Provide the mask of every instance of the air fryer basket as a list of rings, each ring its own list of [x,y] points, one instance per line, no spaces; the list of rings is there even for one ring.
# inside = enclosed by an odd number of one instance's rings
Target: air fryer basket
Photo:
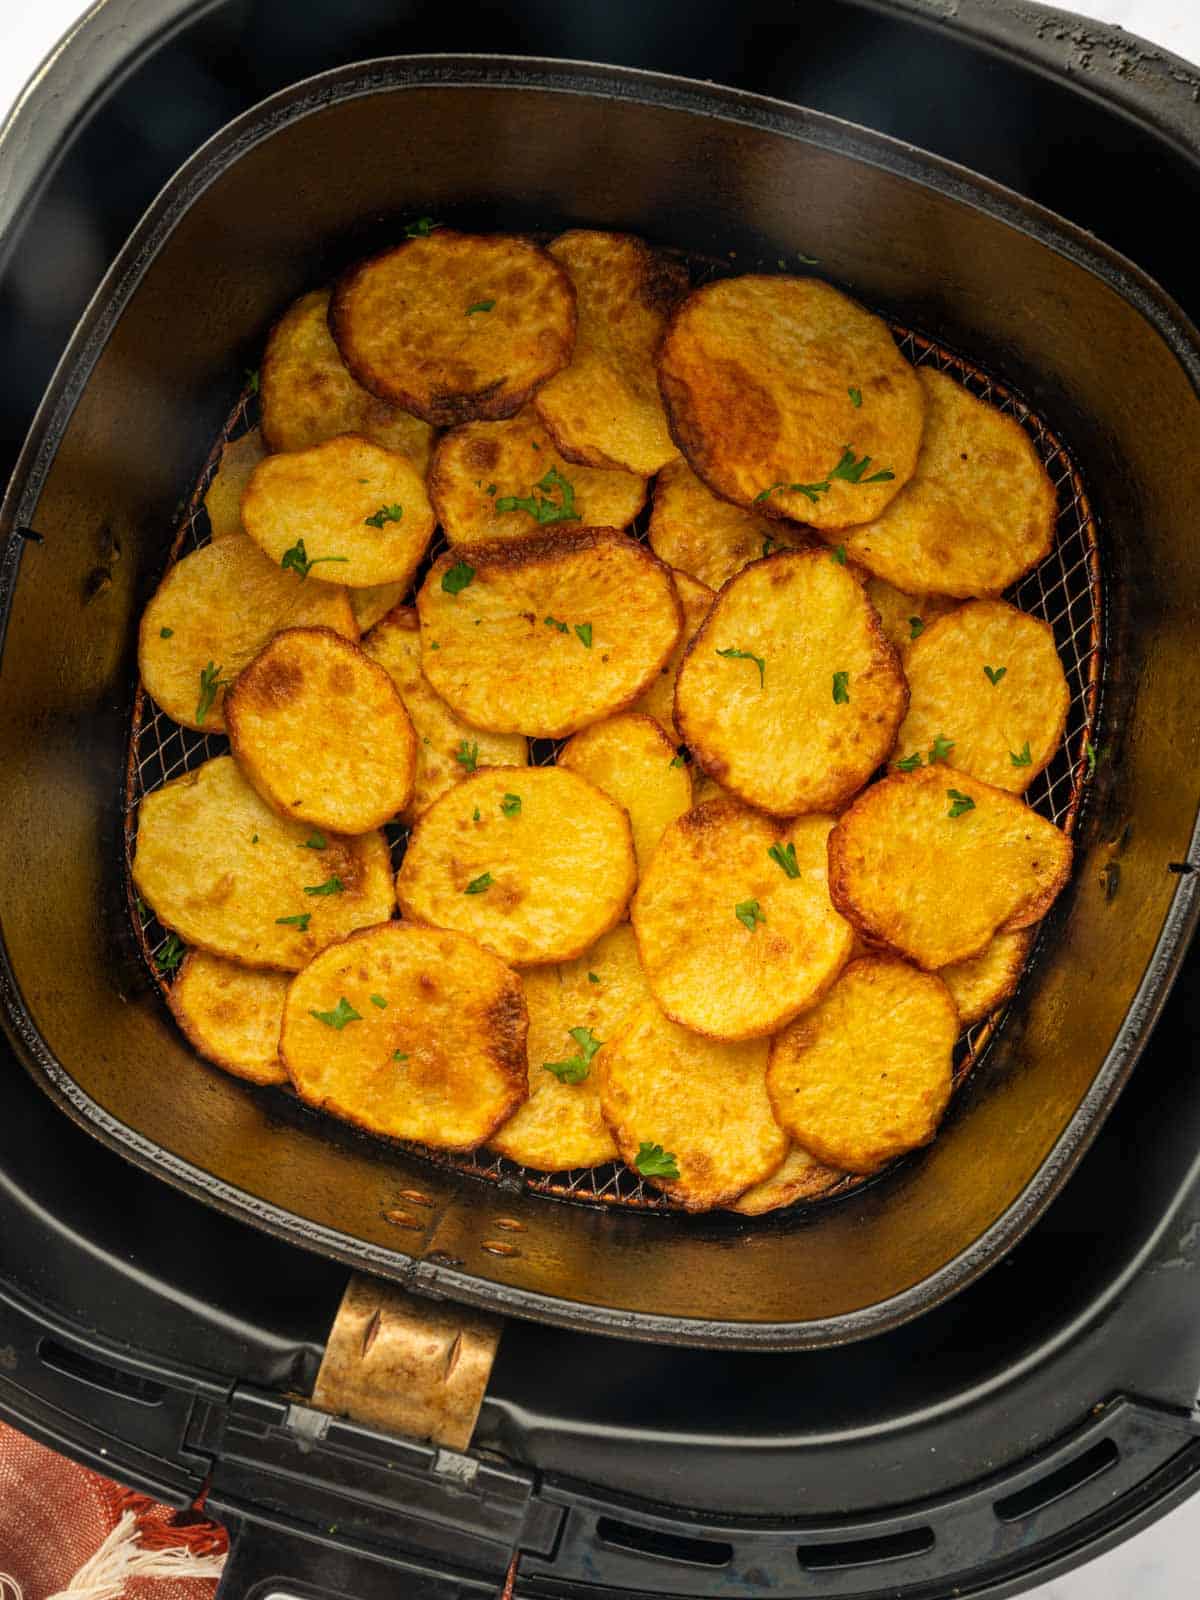
[[[1187,857],[1196,814],[1197,709],[1189,679],[1200,570],[1184,463],[1199,420],[1196,339],[1178,311],[1138,271],[1064,224],[959,170],[833,120],[726,90],[617,70],[443,56],[340,70],[281,94],[216,137],[170,184],[121,255],[69,349],[20,462],[4,515],[39,538],[10,540],[0,578],[10,607],[4,655],[1,893],[9,1022],[24,1061],[65,1108],[133,1160],[275,1233],[435,1292],[551,1320],[682,1342],[797,1346],[855,1337],[912,1316],[979,1272],[1033,1221],[1072,1168],[1131,1068],[1191,923],[1192,887],[1169,869]],[[135,617],[161,571],[180,489],[193,481],[272,317],[288,299],[393,234],[398,217],[415,211],[480,226],[615,225],[694,253],[729,252],[735,263],[803,254],[901,324],[934,335],[1010,385],[1071,447],[1100,528],[1108,598],[1100,773],[1078,823],[1076,874],[1047,928],[1045,949],[1008,1020],[965,1086],[936,1145],[885,1180],[820,1211],[749,1224],[554,1204],[505,1179],[491,1186],[329,1128],[204,1066],[174,1033],[139,957],[122,901],[120,792],[133,687]]]

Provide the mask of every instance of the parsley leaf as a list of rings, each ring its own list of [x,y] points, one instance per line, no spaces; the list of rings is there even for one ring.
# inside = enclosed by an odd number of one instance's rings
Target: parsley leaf
[[[527,497],[505,496],[495,499],[496,510],[500,513],[526,511],[540,526],[567,520],[580,520],[580,515],[575,509],[573,484],[558,472],[557,467],[552,467],[533,487],[540,495],[532,493]],[[555,488],[561,490],[561,502],[550,500],[549,496]]]
[[[913,616],[908,618],[910,630],[910,640],[914,640],[920,637],[926,626],[922,618],[917,616]]]
[[[592,623],[576,624],[573,630],[585,648],[592,649]]]
[[[381,530],[386,521],[400,521],[403,516],[403,506],[397,502],[390,505],[381,505],[375,513],[364,519],[364,524]]]
[[[220,678],[221,669],[210,660],[206,668],[201,670],[199,676],[200,689],[195,719],[198,724],[203,725],[214,702],[219,688],[228,688],[233,681]]]
[[[323,833],[318,830],[315,830],[304,843],[303,848],[319,851],[323,851],[327,846],[327,841]]]
[[[164,626],[165,627],[160,628],[160,638],[165,639],[172,638],[174,630],[172,628]]]
[[[856,484],[869,484],[894,480],[895,473],[890,469],[883,469],[866,477],[867,470],[872,463],[872,458],[866,455],[857,459],[851,446],[845,445],[839,461],[825,479],[809,483],[795,483],[777,482],[755,495],[755,502],[763,501],[781,489],[804,495],[811,502],[816,503],[822,494],[827,493],[833,481],[844,481]]]
[[[757,656],[750,652],[734,648],[729,648],[715,651],[718,656],[733,659],[754,661],[759,671],[760,677],[760,688],[765,687],[765,659]]]
[[[897,769],[905,772],[910,772],[920,767],[922,763],[922,758],[920,752],[918,751],[894,763]]]
[[[599,984],[601,980],[596,973],[589,971],[587,975],[588,977],[588,981],[594,984]]]
[[[554,629],[563,634],[569,633],[569,628],[568,624],[548,615],[543,619],[545,625]]]
[[[306,932],[311,918],[311,912],[275,919],[276,925],[285,925],[294,926],[302,933]]]
[[[948,739],[940,733],[935,739],[928,753],[929,765],[948,760],[949,754],[954,747],[956,741]]]
[[[801,875],[797,862],[794,842],[789,842],[784,846],[777,842],[770,847],[767,854],[785,873],[789,879],[796,879]]]
[[[835,704],[844,704],[849,703],[850,698],[848,690],[848,686],[850,675],[848,671],[835,671],[832,676],[832,699]]]
[[[776,545],[776,541],[769,535],[763,539],[761,552],[763,559],[771,554]],[[766,498],[764,495],[756,498]]]
[[[469,895],[475,895],[485,892],[493,883],[491,872],[486,872],[470,881],[463,892]]]
[[[677,1158],[673,1153],[665,1152],[661,1144],[642,1141],[633,1164],[643,1176],[676,1179],[680,1176]]]
[[[844,545],[838,545],[832,549],[830,553],[831,559],[841,566],[845,566],[847,558]]]
[[[481,813],[478,807],[476,807],[473,812],[473,821],[478,822],[481,820]]]
[[[431,233],[443,225],[433,221],[431,217],[426,216],[417,219],[405,227],[405,234],[407,238],[429,237]]]
[[[352,1007],[343,995],[337,1005],[332,1011],[323,1012],[310,1009],[310,1016],[339,1032],[350,1022],[362,1019],[360,1014]]]
[[[1031,765],[1031,754],[1029,741],[1027,740],[1019,754],[1010,750],[1010,760],[1013,766],[1018,767],[1023,767]]]
[[[685,761],[683,755],[677,753],[672,759],[669,764],[671,768],[681,768],[685,766]]]
[[[173,973],[178,969],[186,953],[186,947],[180,940],[177,934],[172,932],[163,946],[155,957],[155,963],[159,971],[165,973]]]
[[[757,922],[766,922],[765,914],[762,913],[757,898],[738,903],[735,907],[735,915],[749,931],[753,932]]]
[[[1007,670],[1006,666],[995,669],[986,665],[982,668],[991,685],[996,686],[1005,675]]]
[[[522,807],[522,799],[520,795],[510,793],[506,793],[502,799],[500,809],[504,815],[509,816],[520,814]]]
[[[852,404],[856,409],[861,407],[862,401],[861,391],[856,387],[850,387],[847,391]]]
[[[372,994],[369,999],[373,1005],[380,1009],[386,1009],[388,1004],[387,1000],[383,997],[377,994]]]
[[[579,1047],[576,1055],[564,1061],[543,1063],[543,1069],[549,1071],[563,1083],[576,1083],[584,1081],[589,1076],[591,1060],[604,1043],[592,1034],[589,1028],[581,1026],[568,1029],[569,1033]]]
[[[1085,738],[1084,750],[1086,761],[1086,770],[1088,778],[1094,777],[1098,758],[1098,753],[1090,738]]]
[[[451,595],[456,595],[471,584],[475,576],[475,569],[460,558],[443,573],[441,583],[442,590]]]
[[[970,796],[966,795],[955,789],[951,788],[946,791],[952,803],[947,815],[951,818],[955,818],[975,808],[975,802]]]
[[[303,892],[309,896],[327,896],[344,892],[344,885],[338,876],[334,874],[322,884],[315,886],[305,886]]]
[[[258,369],[246,369],[244,375],[244,380],[245,386],[249,394],[253,396],[259,394],[260,384],[260,374]]]
[[[482,301],[476,302],[467,308],[466,315],[470,316],[477,313],[484,312],[490,312],[494,307],[496,303],[495,299],[488,299]]]
[[[397,1062],[407,1061],[409,1059],[409,1055],[399,1050],[393,1052],[392,1059]]]
[[[296,544],[285,552],[280,563],[282,569],[286,570],[291,569],[296,571],[302,580],[307,578],[312,567],[322,563],[346,563],[349,558],[340,556],[308,558],[304,539],[299,539]]]
[[[457,763],[463,766],[466,771],[472,773],[476,771],[479,752],[478,742],[470,743],[464,738],[460,742],[454,758]]]

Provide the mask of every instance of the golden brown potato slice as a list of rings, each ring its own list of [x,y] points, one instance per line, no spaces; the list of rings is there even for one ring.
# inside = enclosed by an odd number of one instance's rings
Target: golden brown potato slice
[[[799,1018],[772,1042],[766,1083],[776,1118],[794,1140],[819,1160],[846,1171],[869,1175],[900,1154],[931,1142],[949,1099],[952,1083],[952,1052],[960,1026],[951,994],[940,979],[893,958],[873,956],[851,962],[826,998],[814,1010]]]
[[[636,880],[632,839],[627,815],[590,783],[564,768],[489,769],[477,773],[436,800],[416,822],[395,886],[405,918],[468,933],[517,967],[572,959],[582,953],[621,918]]]
[[[433,443],[433,430],[427,422],[371,394],[354,380],[340,355],[329,329],[328,319],[331,291],[323,288],[302,296],[284,313],[271,332],[260,370],[260,400],[263,435],[271,451],[302,451],[342,434],[357,434],[379,446],[406,456],[423,476],[428,469]]]
[[[843,542],[850,558],[904,591],[961,597],[995,596],[1039,563],[1053,548],[1057,495],[1030,439],[1013,419],[980,401],[946,375],[926,366],[917,375],[929,401],[924,440],[913,479],[882,515],[847,532]]]
[[[914,473],[924,424],[925,398],[915,373],[901,355],[885,323],[839,291],[816,279],[753,275],[713,282],[695,291],[675,314],[659,356],[660,381],[673,436],[692,468],[713,491],[738,505],[825,529],[840,529],[877,518]]]
[[[575,341],[575,294],[567,272],[541,248],[525,239],[503,234],[480,236],[442,228],[425,237],[414,238],[351,269],[335,286],[329,323],[340,352],[355,378],[373,393],[441,427],[479,419],[499,420],[514,415],[539,386],[568,362]]]
[[[522,976],[530,1022],[528,1046],[529,1099],[489,1142],[492,1149],[520,1164],[542,1171],[558,1171],[601,1164],[618,1158],[617,1147],[600,1113],[599,1064],[593,1060],[597,1049],[614,1034],[631,1010],[649,995],[632,931],[626,922],[607,932],[589,951],[571,963],[531,969]]]
[[[267,803],[283,816],[349,835],[366,833],[392,819],[408,805],[413,792],[418,746],[412,723],[390,675],[358,647],[327,629],[292,629],[278,634],[240,675],[225,699],[225,718],[233,752],[243,772]]]
[[[187,943],[245,965],[297,971],[320,949],[360,927],[387,920],[395,905],[389,850],[381,832],[351,838],[315,832],[309,825],[283,820],[264,803],[228,755],[213,759],[144,798],[140,805],[133,877],[138,891],[163,924]]]
[[[977,957],[941,969],[938,974],[949,989],[959,1012],[961,1026],[966,1027],[987,1017],[1013,993],[1022,974],[1035,934],[1035,929],[1023,928],[1017,931],[998,933]]]
[[[626,1165],[692,1212],[725,1205],[780,1167],[788,1142],[773,1117],[765,1088],[766,1040],[729,1044],[702,1038],[667,1019],[651,998],[635,1008],[598,1056],[602,1110]]]
[[[243,532],[240,511],[241,496],[255,468],[267,453],[260,430],[256,427],[223,447],[218,467],[203,499],[209,520],[211,541],[215,543]]]
[[[508,421],[470,423],[446,433],[438,444],[429,481],[430,496],[447,539],[452,543],[484,543],[519,540],[550,525],[627,528],[641,510],[646,496],[646,480],[626,471],[565,464],[565,458],[541,424],[532,405]]]
[[[818,1198],[828,1193],[845,1177],[844,1173],[823,1164],[798,1145],[792,1145],[782,1165],[770,1177],[743,1193],[729,1208],[740,1215],[757,1216],[798,1203]]]
[[[1068,878],[1072,855],[1071,840],[1013,795],[940,764],[894,774],[871,786],[843,813],[829,838],[829,882],[833,903],[865,936],[934,971],[981,954],[997,930],[1023,928],[1045,914]]]
[[[682,611],[669,571],[644,546],[611,529],[583,529],[548,534],[507,545],[460,546],[437,559],[416,596],[422,631],[422,666],[430,683],[458,714],[477,727],[556,739],[628,706],[642,694],[668,660],[681,632]]]
[[[349,600],[361,635],[372,629],[400,604],[407,590],[407,583],[395,583],[348,590]]]
[[[550,244],[549,253],[567,269],[576,292],[578,320],[575,348],[569,364],[539,389],[534,404],[567,458],[599,467],[621,467],[645,477],[653,474],[678,454],[669,431],[658,385],[655,359],[670,313],[689,287],[686,268],[662,256],[633,235],[587,230],[570,230]]]
[[[825,550],[780,552],[747,568],[725,586],[687,650],[676,684],[675,715],[677,726],[700,766],[724,787],[751,804],[779,816],[839,807],[856,792],[890,752],[907,704],[907,691],[899,662],[860,583]]]
[[[954,742],[943,758],[947,765],[1014,793],[1022,793],[1050,761],[1062,738],[1071,697],[1050,626],[1003,601],[976,601],[960,606],[931,625],[910,647],[904,663],[910,690],[909,710],[896,738],[895,759],[911,760],[914,755],[927,755],[937,737]]]
[[[393,923],[364,930],[323,951],[289,984],[279,1049],[295,1088],[304,1101],[375,1133],[452,1150],[472,1150],[484,1142],[524,1099],[527,1015],[519,978],[494,956],[459,934]]]
[[[184,726],[211,732],[224,730],[223,699],[230,682],[278,631],[297,626],[328,627],[352,640],[358,633],[345,589],[303,582],[295,572],[280,569],[240,532],[184,556],[169,569],[144,612],[139,631],[139,670],[143,686],[162,710]]]
[[[242,520],[247,533],[272,560],[325,583],[367,588],[394,583],[407,588],[425,552],[435,525],[422,476],[408,459],[353,435],[342,435],[306,450],[270,456],[256,469],[242,498]]]
[[[259,1084],[280,1084],[289,1081],[278,1050],[288,977],[285,973],[249,969],[202,950],[190,950],[184,959],[176,978],[167,991],[168,1003],[182,1032],[201,1055],[235,1075]]]
[[[558,763],[586,778],[627,812],[630,819],[639,874],[643,874],[667,826],[692,807],[691,777],[686,764],[656,722],[645,714],[623,713],[594,724],[574,735],[558,755]]]
[[[715,496],[681,459],[666,465],[656,478],[648,536],[655,553],[674,568],[684,572],[715,591],[748,564],[779,548],[812,548],[817,542],[816,536],[803,528],[745,510]]]
[[[951,599],[937,595],[912,595],[904,593],[882,579],[869,576],[865,585],[867,596],[879,614],[884,633],[903,660],[912,644],[932,622],[954,607]]]
[[[633,900],[632,919],[649,985],[665,1014],[685,1026],[714,1039],[735,1040],[771,1034],[820,997],[849,957],[853,931],[829,901],[826,840],[834,821],[828,816],[807,816],[782,824],[730,800],[713,800],[698,807],[668,827]]]
[[[480,767],[524,767],[527,763],[527,744],[523,735],[482,732],[459,719],[432,688],[421,670],[419,624],[415,610],[410,607],[395,610],[363,640],[362,649],[389,674],[405,705],[417,735],[417,764],[413,796],[403,818],[411,822],[442,794]]]

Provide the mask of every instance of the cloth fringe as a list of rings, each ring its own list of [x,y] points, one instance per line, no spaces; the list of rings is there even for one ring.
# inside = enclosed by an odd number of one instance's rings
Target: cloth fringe
[[[226,1561],[225,1554],[198,1554],[176,1542],[172,1548],[144,1548],[140,1541],[137,1512],[127,1509],[93,1556],[79,1570],[64,1589],[48,1600],[120,1600],[128,1581],[136,1577],[155,1578],[219,1578]],[[0,1589],[1,1600],[22,1600],[21,1590],[11,1579],[12,1590]]]

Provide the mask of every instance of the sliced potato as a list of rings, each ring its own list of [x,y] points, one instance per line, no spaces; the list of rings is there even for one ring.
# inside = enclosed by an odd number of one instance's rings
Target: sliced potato
[[[932,1141],[952,1088],[952,1053],[959,1029],[957,1009],[943,981],[891,957],[870,956],[851,962],[826,998],[772,1041],[766,1082],[776,1118],[793,1139],[820,1161],[849,1172],[870,1174],[901,1154]]]
[[[349,838],[331,834],[315,835],[311,826],[283,820],[262,801],[229,755],[215,758],[145,797],[140,804],[133,876],[136,888],[163,924],[187,943],[245,965],[297,971],[319,950],[357,928],[388,920],[395,906],[389,850],[381,832]]]
[[[671,311],[688,289],[687,268],[662,256],[633,235],[590,230],[570,230],[553,241],[548,251],[568,272],[576,292],[578,323],[571,363],[540,388],[534,401],[539,414],[568,458],[595,466],[616,466],[649,477],[678,454],[669,431],[658,386],[655,358]]]
[[[1036,932],[1031,927],[1015,931],[998,933],[978,956],[941,969],[938,974],[950,991],[958,1010],[962,1027],[966,1027],[987,1017],[1012,995],[1020,979]]]
[[[793,1144],[779,1169],[765,1180],[743,1193],[729,1208],[741,1215],[756,1216],[825,1195],[846,1177],[844,1173],[823,1164],[801,1147]]]
[[[260,400],[263,435],[271,451],[303,451],[341,434],[357,434],[386,449],[406,456],[422,475],[428,470],[434,432],[427,422],[373,395],[356,382],[343,361],[329,329],[330,289],[319,289],[303,296],[288,308],[271,332],[260,370]]]
[[[280,629],[299,626],[328,627],[352,640],[358,632],[345,589],[303,582],[295,572],[280,569],[240,532],[182,557],[167,572],[143,614],[139,632],[139,672],[145,689],[164,712],[185,726],[209,732],[224,730],[223,701],[228,684]]]
[[[713,591],[677,569],[672,575],[683,613],[683,626],[674,650],[642,696],[634,703],[632,710],[652,716],[673,743],[681,743],[681,738],[674,722],[674,694],[678,671],[688,644],[707,614],[715,597]]]
[[[242,498],[242,520],[247,533],[273,561],[311,565],[311,577],[324,583],[368,588],[384,584],[409,585],[435,527],[422,476],[408,459],[354,435],[340,435],[308,450],[269,456],[255,471]]]
[[[508,421],[469,423],[442,436],[435,454],[428,487],[439,520],[450,543],[506,542],[523,538],[549,525],[626,528],[645,504],[646,481],[630,472],[569,464],[541,423],[532,405]],[[574,516],[559,518],[557,513],[574,510]]]
[[[524,767],[527,763],[527,743],[522,735],[479,731],[458,718],[429,684],[421,668],[419,624],[414,608],[397,608],[364,639],[362,649],[389,674],[405,705],[417,735],[417,763],[413,796],[403,818],[411,823],[441,794],[467,777],[477,767]]]
[[[558,763],[585,777],[626,811],[630,819],[639,874],[644,872],[668,824],[692,808],[691,776],[683,760],[656,722],[649,716],[628,711],[594,724],[574,735],[558,755]]]
[[[394,583],[348,590],[349,599],[360,633],[365,634],[372,629],[402,602],[408,587],[407,583]]]
[[[458,714],[477,727],[557,739],[631,704],[645,691],[671,655],[681,630],[682,611],[669,571],[642,545],[611,529],[581,529],[533,537],[512,545],[458,546],[435,561],[416,598],[422,633],[422,667],[432,686]]]
[[[388,673],[355,645],[327,629],[291,629],[278,634],[242,672],[225,698],[225,718],[234,757],[258,793],[281,815],[349,835],[366,833],[396,816],[412,799],[418,746],[412,722]]]
[[[946,375],[925,365],[916,373],[928,399],[928,420],[915,474],[906,488],[883,513],[849,531],[843,542],[850,558],[904,591],[962,597],[997,596],[1049,554],[1053,545],[1056,516],[1056,493],[1030,439],[1014,420],[976,398]]]
[[[575,295],[567,272],[535,243],[510,235],[473,235],[442,228],[425,237],[417,237],[353,267],[335,286],[329,323],[340,352],[355,378],[373,393],[441,427],[478,419],[497,420],[514,415],[540,385],[568,362],[575,341]]]
[[[930,624],[953,607],[951,599],[937,595],[912,595],[904,593],[882,579],[869,576],[865,585],[867,596],[879,614],[884,633],[903,660],[912,644]]]
[[[730,1041],[769,1034],[816,1001],[830,985],[849,956],[853,932],[828,899],[826,841],[833,822],[829,816],[808,816],[783,824],[729,800],[713,800],[696,808],[668,827],[644,874],[632,907],[632,920],[648,982],[660,1006],[671,1019],[709,1037]]]
[[[914,473],[924,424],[925,398],[915,373],[901,355],[885,323],[833,287],[813,278],[752,275],[713,282],[693,292],[675,315],[659,353],[660,382],[674,438],[691,467],[713,491],[738,505],[825,529],[840,529],[878,517]]]
[[[715,591],[749,563],[771,553],[775,548],[812,548],[817,537],[806,529],[741,508],[713,494],[681,459],[666,465],[656,478],[648,537],[654,552],[667,563]]]
[[[929,752],[938,736],[954,741],[944,759],[947,765],[1014,793],[1022,793],[1050,760],[1061,741],[1071,696],[1050,626],[1004,602],[991,600],[966,603],[936,621],[913,643],[906,656],[905,670],[910,690],[909,709],[898,734],[895,755],[900,759]]]
[[[199,949],[189,951],[167,993],[168,1003],[182,1032],[201,1055],[235,1075],[259,1084],[285,1084],[289,1079],[279,1055],[279,1038],[289,977],[284,973],[249,969]]]
[[[754,806],[781,816],[838,807],[859,789],[890,752],[907,704],[907,691],[896,653],[883,634],[878,616],[855,577],[824,550],[780,552],[743,570],[725,586],[688,648],[676,682],[675,723],[701,767],[724,787]]]
[[[267,453],[260,430],[255,428],[224,445],[217,469],[204,496],[204,504],[209,520],[211,541],[215,543],[243,532],[240,511],[241,496],[255,468]]]
[[[834,905],[867,937],[934,971],[981,954],[997,931],[1025,927],[1045,914],[1069,877],[1072,841],[1013,795],[941,764],[895,773],[870,787],[843,813],[829,838],[829,883]]]
[[[434,801],[415,824],[395,886],[405,918],[470,934],[515,966],[570,960],[583,953],[622,916],[636,880],[630,821],[621,809],[587,781],[564,768],[497,769],[478,772]]]
[[[618,1158],[617,1147],[600,1113],[599,1068],[593,1058],[597,1046],[612,1037],[632,1009],[649,995],[631,928],[624,922],[609,930],[586,954],[569,963],[531,969],[522,976],[530,1022],[528,1046],[529,1099],[489,1141],[491,1149],[523,1165],[547,1172],[601,1164]],[[572,1035],[571,1029],[587,1030],[582,1039]],[[546,1062],[558,1066],[558,1072],[551,1071]]]
[[[322,952],[289,984],[279,1049],[295,1088],[304,1101],[375,1133],[452,1150],[471,1150],[484,1143],[525,1097],[526,1009],[519,979],[498,959],[459,934],[394,923],[361,931]]]
[[[637,1006],[599,1054],[601,1107],[625,1163],[689,1210],[699,1211],[726,1204],[779,1168],[787,1152],[787,1140],[772,1115],[765,1088],[766,1040],[729,1044],[702,1038],[670,1021],[650,999]],[[673,1158],[678,1177],[657,1176],[646,1156],[657,1146],[659,1155]]]

